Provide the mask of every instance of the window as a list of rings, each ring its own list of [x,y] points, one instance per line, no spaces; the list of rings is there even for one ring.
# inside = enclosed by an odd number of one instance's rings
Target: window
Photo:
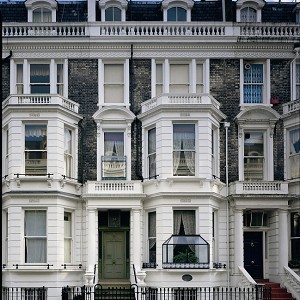
[[[243,213],[243,226],[248,227],[263,227],[267,226],[267,219],[268,215],[263,211],[256,210],[252,210],[250,211],[246,211],[244,215]]]
[[[212,129],[211,134],[211,153],[212,175],[218,177],[219,177],[218,160],[218,153],[217,149],[218,143],[218,135],[217,129]]]
[[[110,7],[105,10],[105,21],[121,21],[121,9],[117,7]]]
[[[47,172],[47,125],[25,125],[25,175],[45,175]]]
[[[62,97],[63,95],[63,87],[64,89],[63,81],[64,83],[63,76],[63,64],[57,64],[57,94],[61,95]]]
[[[46,224],[46,211],[40,210],[26,210],[25,213],[24,236],[25,238],[25,263],[46,263],[47,259],[47,247]]]
[[[153,178],[157,175],[156,172],[156,128],[155,128],[148,130],[148,174],[149,179],[152,178]]]
[[[43,22],[43,23],[47,22],[51,22],[52,20],[52,11],[50,9],[43,7],[42,8],[38,8],[33,11],[33,22]]]
[[[105,103],[124,103],[124,65],[122,64],[105,64],[104,67],[104,95]]]
[[[49,94],[50,92],[50,65],[48,64],[31,64],[30,67],[30,93],[35,94]]]
[[[22,288],[22,293],[21,299],[28,300],[40,300],[47,299],[46,290],[43,286],[42,288]]]
[[[64,170],[64,174],[68,177],[72,177],[73,162],[72,145],[72,132],[70,129],[66,128],[65,127],[64,134],[64,162],[65,162],[64,166],[65,166]]]
[[[296,99],[300,99],[300,63],[299,63],[297,64],[296,65]],[[299,12],[300,14],[300,11]]]
[[[263,98],[264,94],[263,87],[264,87],[263,64],[249,63],[245,63],[244,66],[244,72],[243,97],[244,103],[251,104],[263,103]]]
[[[22,94],[24,93],[23,76],[23,64],[18,64],[16,65],[17,71],[17,78],[16,82],[17,94]]]
[[[156,262],[156,212],[149,212],[148,215],[148,242],[149,260],[150,265],[151,263],[155,264]]]
[[[187,13],[185,9],[180,7],[172,7],[167,10],[167,20],[170,21],[186,21],[187,19]]]
[[[174,234],[179,235],[192,235],[196,233],[195,230],[196,227],[195,222],[195,211],[193,210],[174,210],[173,217],[173,230]]]
[[[104,132],[104,155],[102,158],[102,179],[126,179],[126,158],[124,155],[124,132]]]
[[[5,131],[4,129],[4,133],[3,137],[4,141],[3,146],[4,149],[2,149],[5,154],[4,163],[4,167],[2,171],[3,176],[8,175],[8,171],[9,155],[9,131],[7,128]]]
[[[67,263],[71,263],[72,245],[72,216],[70,212],[64,212],[64,262]]]
[[[254,8],[248,7],[246,7],[242,9],[241,8],[240,15],[241,22],[256,22],[257,20],[257,12]]]
[[[300,251],[299,253],[300,245],[300,213],[298,212],[292,212],[291,215],[291,260],[290,265],[295,264],[297,263],[298,268],[300,264]]]
[[[300,128],[298,128],[289,131],[289,146],[288,144],[289,152],[289,162],[290,178],[299,178],[300,176]]]
[[[170,93],[189,93],[189,65],[187,64],[171,64],[170,67]]]
[[[264,178],[264,132],[245,132],[244,135],[244,180],[263,180]]]
[[[160,64],[156,64],[156,96],[160,96],[163,92],[163,64],[159,63]]]
[[[173,176],[194,176],[195,174],[195,124],[173,124]]]
[[[199,93],[203,93],[204,91],[204,87],[203,64],[197,64],[196,67],[196,92]]]

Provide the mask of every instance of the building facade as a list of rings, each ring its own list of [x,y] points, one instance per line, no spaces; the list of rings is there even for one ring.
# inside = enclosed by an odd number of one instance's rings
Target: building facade
[[[61,287],[100,284],[133,284],[155,287],[203,287],[256,285],[257,279],[268,279],[284,286],[299,300],[300,233],[300,3],[269,3],[262,0],[214,1],[166,0],[159,2],[140,2],[120,0],[94,0],[71,2],[57,2],[53,0],[29,0],[0,3],[2,20],[2,281],[4,287],[47,287],[49,298],[58,298]]]

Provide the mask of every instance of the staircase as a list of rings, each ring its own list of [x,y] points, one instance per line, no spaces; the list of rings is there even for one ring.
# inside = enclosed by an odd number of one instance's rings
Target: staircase
[[[281,288],[279,283],[269,282],[268,278],[263,280],[256,280],[256,283],[259,284],[263,285],[267,288],[271,288],[271,299],[274,300],[295,300],[290,293],[288,293],[286,288]]]
[[[117,281],[111,280],[109,281],[102,281],[99,285],[95,287],[95,293],[94,300],[134,300],[135,298],[135,289],[130,287],[130,282],[128,281]]]

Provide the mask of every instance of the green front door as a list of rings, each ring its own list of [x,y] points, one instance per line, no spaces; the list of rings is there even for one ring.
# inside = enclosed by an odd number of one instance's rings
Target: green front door
[[[103,232],[103,279],[122,279],[126,278],[126,231],[109,231],[107,232]]]

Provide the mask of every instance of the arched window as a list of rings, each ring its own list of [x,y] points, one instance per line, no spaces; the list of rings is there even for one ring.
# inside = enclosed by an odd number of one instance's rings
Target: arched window
[[[121,21],[121,9],[117,7],[110,7],[105,10],[105,21]]]
[[[38,8],[33,11],[33,22],[51,22],[52,20],[52,14],[51,10],[47,8],[41,7],[42,8]]]
[[[167,21],[186,21],[187,19],[187,14],[186,10],[180,7],[173,7],[169,9],[168,8],[167,15]]]
[[[254,8],[248,7],[246,7],[242,9],[241,8],[240,15],[241,22],[257,22],[257,12]]]

